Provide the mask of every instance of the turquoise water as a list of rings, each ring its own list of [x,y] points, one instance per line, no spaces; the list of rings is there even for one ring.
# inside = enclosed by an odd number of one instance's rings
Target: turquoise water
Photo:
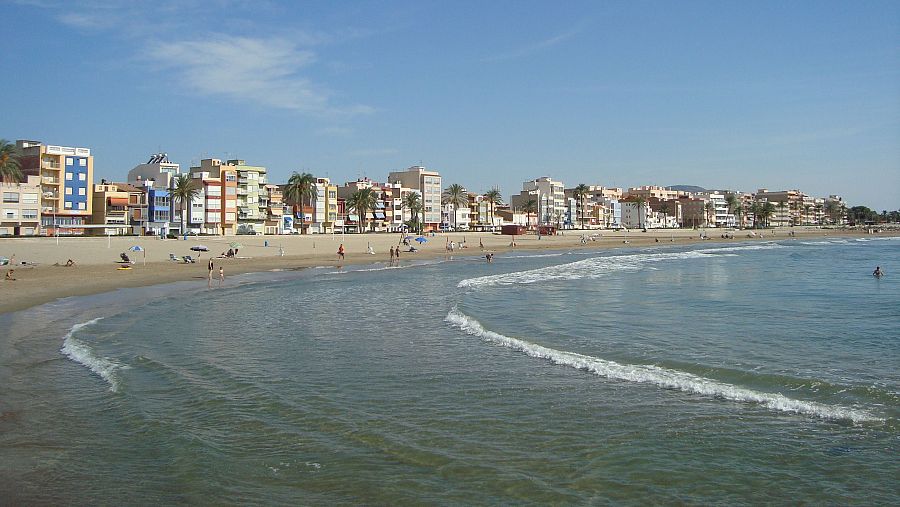
[[[228,288],[207,290],[205,282],[175,284],[65,300],[0,318],[0,455],[1,503],[532,504],[661,503],[900,504],[900,241],[828,239],[600,252],[514,253],[498,256],[492,265],[469,257],[386,269],[383,265],[278,272],[230,278]],[[870,274],[880,264],[888,275],[878,280]]]

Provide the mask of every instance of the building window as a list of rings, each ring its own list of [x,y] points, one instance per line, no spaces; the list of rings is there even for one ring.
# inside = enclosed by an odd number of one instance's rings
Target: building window
[[[37,216],[38,210],[36,209],[23,209],[22,212],[22,218],[25,219],[37,219],[38,214]]]
[[[25,204],[36,204],[38,201],[38,194],[34,193],[24,193],[26,194],[22,194],[22,203]]]
[[[83,167],[86,167],[86,159],[79,159],[79,165]]]
[[[72,195],[72,188],[70,187],[66,187],[64,191],[65,195]]]
[[[6,203],[18,203],[19,201],[19,193],[17,192],[4,192],[3,195],[3,202]]]
[[[236,181],[236,175],[231,173],[225,175],[225,181],[232,182]]]
[[[83,196],[87,195],[86,194],[86,189],[85,187],[82,187],[78,188],[78,195]]]
[[[72,202],[70,201],[65,201],[64,206],[65,209],[71,209],[72,207]]]
[[[3,212],[3,217],[6,219],[17,219],[17,210],[15,209],[4,209]]]
[[[78,209],[81,210],[85,210],[86,208],[86,203],[82,202],[79,202],[78,205]]]
[[[234,222],[236,219],[236,214],[232,212],[226,212],[225,215],[225,220],[228,222]]]
[[[66,165],[68,166],[72,166],[73,164],[74,163],[72,158],[66,158]]]
[[[235,187],[226,187],[226,195],[236,195],[236,192],[237,188]]]
[[[86,173],[79,173],[78,176],[79,181],[86,181]]]

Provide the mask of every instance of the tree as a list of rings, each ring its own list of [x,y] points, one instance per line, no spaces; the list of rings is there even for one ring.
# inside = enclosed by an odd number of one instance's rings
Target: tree
[[[528,220],[530,225],[530,215],[537,212],[537,201],[533,198],[528,200],[524,203],[522,207],[522,211],[526,213]]]
[[[180,216],[180,230],[182,234],[185,234],[184,212],[186,203],[190,203],[199,195],[200,190],[195,181],[187,174],[180,174],[174,179],[171,194],[173,202],[178,204]]]
[[[826,215],[830,218],[832,223],[836,225],[840,223],[843,216],[843,205],[838,201],[830,200],[825,203],[825,208],[824,208]]]
[[[780,201],[777,205],[777,206],[779,210],[779,221],[781,226],[784,226],[785,216],[784,218],[785,210],[785,209],[788,205],[786,201]]]
[[[669,203],[664,201],[660,204],[659,208],[660,212],[661,213],[667,217],[668,215],[669,207]],[[664,222],[664,227],[668,228],[668,221],[666,220],[665,224]]]
[[[642,229],[645,227],[645,213],[642,211],[647,201],[643,196],[638,196],[633,199],[633,201],[636,205],[638,217],[638,227]]]
[[[769,201],[764,203],[760,203],[757,213],[757,216],[760,222],[765,224],[767,228],[769,225],[769,220],[775,211],[775,205]]]
[[[410,211],[411,217],[411,222],[415,224],[416,229],[420,235],[423,232],[422,227],[423,222],[420,222],[419,215],[423,210],[420,194],[417,192],[409,192],[402,198],[402,207]]]
[[[704,206],[705,214],[705,219],[707,227],[715,226],[714,220],[709,217],[714,216],[715,205],[711,201],[707,201]],[[710,225],[711,221],[714,224]]]
[[[807,203],[802,206],[804,212],[804,216],[802,217],[801,222],[804,225],[809,225],[809,213],[810,211],[813,207],[813,205]]]
[[[453,224],[456,225],[457,213],[459,208],[468,205],[468,194],[465,188],[461,185],[454,183],[445,189],[442,196],[442,203],[452,205],[454,214],[453,219]]]
[[[730,213],[738,217],[740,208],[740,203],[737,197],[734,193],[727,193],[725,199],[728,211]],[[740,222],[738,226],[740,229]]]
[[[367,229],[367,215],[369,211],[374,209],[376,202],[376,194],[372,188],[365,188],[355,191],[348,200],[347,205],[352,209],[356,210],[359,216],[359,232],[362,233],[365,225]]]
[[[577,201],[580,212],[581,218],[581,229],[584,229],[584,202],[589,192],[589,188],[586,184],[581,183],[574,188],[573,194]]]
[[[23,181],[24,177],[21,171],[18,148],[15,144],[11,143],[4,139],[0,139],[0,178],[5,183],[17,183]]]
[[[497,188],[492,188],[491,190],[487,191],[484,195],[485,200],[489,203],[490,207],[490,214],[491,226],[493,229],[494,223],[494,209],[496,205],[502,205],[502,196],[500,190]]]
[[[293,216],[296,217],[297,204],[299,204],[301,223],[301,234],[304,233],[305,219],[305,213],[303,209],[305,199],[314,199],[316,195],[315,178],[311,173],[298,173],[295,171],[289,178],[283,190],[283,198],[292,205]]]

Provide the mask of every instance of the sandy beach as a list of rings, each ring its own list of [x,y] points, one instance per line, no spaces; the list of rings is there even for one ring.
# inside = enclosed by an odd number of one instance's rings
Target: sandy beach
[[[195,279],[198,284],[206,284],[208,259],[212,258],[216,269],[224,267],[225,277],[242,273],[348,264],[385,263],[389,261],[389,248],[399,244],[402,235],[393,233],[336,235],[191,237],[186,240],[164,240],[154,237],[111,237],[9,238],[0,240],[0,256],[14,258],[14,281],[4,280],[0,286],[0,313],[20,310],[65,297],[101,293],[124,287],[135,287]],[[483,255],[490,250],[498,259],[511,250],[603,248],[678,245],[700,242],[700,230],[660,230],[617,232],[606,230],[586,231],[572,230],[558,236],[516,236],[515,247],[510,246],[512,237],[483,233],[456,233],[429,235],[426,243],[411,243],[420,250],[416,253],[407,253],[405,245],[399,261],[446,257],[448,240],[465,246],[454,249],[453,256]],[[725,231],[710,229],[708,243],[791,239],[790,230],[796,238],[830,236],[869,236],[865,231],[795,227],[790,229],[755,231],[756,237],[748,237],[750,231],[737,231],[733,239],[720,237]],[[241,244],[236,258],[219,258],[234,241]],[[119,270],[121,252],[126,252],[134,262],[130,270]],[[198,262],[191,264],[170,260],[170,253],[180,259],[190,254]],[[209,252],[194,252],[189,248],[198,245],[208,246]],[[339,261],[337,251],[342,243],[345,249],[345,260]],[[583,234],[594,237],[583,245],[581,239]],[[129,252],[132,246],[140,246],[145,251]],[[75,260],[75,267],[64,266],[69,259]],[[376,254],[366,253],[370,245]]]

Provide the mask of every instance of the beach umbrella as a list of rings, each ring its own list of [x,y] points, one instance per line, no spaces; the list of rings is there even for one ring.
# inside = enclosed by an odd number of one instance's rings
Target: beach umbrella
[[[209,247],[202,245],[197,245],[190,247],[191,252],[192,251],[201,252],[205,252],[209,251]]]
[[[415,241],[419,242],[420,244],[424,243],[428,241],[425,237],[420,236],[420,237],[415,238]]]
[[[146,262],[146,252],[144,248],[138,245],[135,245],[131,247],[127,250],[134,252],[142,252],[143,258],[143,263],[145,266]]]

